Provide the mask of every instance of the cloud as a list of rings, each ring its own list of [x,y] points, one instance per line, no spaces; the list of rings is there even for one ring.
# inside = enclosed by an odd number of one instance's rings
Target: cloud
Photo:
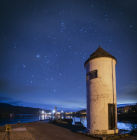
[[[35,105],[35,103],[29,103],[17,100],[14,99],[9,97],[0,96],[0,103],[6,103],[19,106],[27,106],[27,105],[31,107],[31,106],[38,107],[33,105]]]
[[[137,83],[133,82],[135,83],[130,83],[130,84],[125,86],[121,88],[117,96],[118,96],[118,102],[127,103],[134,103],[132,102],[136,103],[137,101]]]
[[[13,98],[8,97],[0,96],[0,103],[9,103],[7,104],[17,105],[21,103],[21,101],[14,100]]]
[[[0,102],[9,101],[12,99],[8,97],[6,97],[0,96]]]

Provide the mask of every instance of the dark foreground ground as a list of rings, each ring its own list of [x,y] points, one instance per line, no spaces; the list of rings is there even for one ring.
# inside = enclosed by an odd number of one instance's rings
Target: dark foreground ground
[[[98,139],[94,138],[84,135],[78,133],[71,130],[72,129],[67,128],[54,124],[42,122],[35,122],[31,123],[17,124],[11,125],[12,128],[9,134],[6,132],[5,131],[5,127],[0,127],[0,140],[96,140]],[[131,136],[128,137],[120,138],[120,140],[137,140],[137,137]]]

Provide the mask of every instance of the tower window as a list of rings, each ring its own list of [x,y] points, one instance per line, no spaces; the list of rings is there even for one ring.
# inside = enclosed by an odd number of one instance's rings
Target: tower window
[[[87,74],[87,80],[91,80],[92,79],[97,78],[97,70],[94,70],[88,73]]]

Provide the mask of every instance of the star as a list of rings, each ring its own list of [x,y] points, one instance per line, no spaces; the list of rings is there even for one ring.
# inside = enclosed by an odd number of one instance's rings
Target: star
[[[74,55],[78,55],[78,52],[74,52]]]
[[[64,32],[65,29],[65,25],[63,21],[61,21],[60,24],[60,32]]]
[[[83,56],[82,59],[85,60],[85,56]]]
[[[50,60],[48,60],[47,59],[46,64],[49,64],[50,62]]]
[[[49,79],[52,81],[55,79],[52,77]]]
[[[62,20],[61,25],[62,26],[64,26],[64,22]]]
[[[59,76],[62,76],[62,73],[59,73]]]
[[[83,32],[84,29],[82,28],[81,27],[80,32]]]
[[[26,65],[24,64],[21,65],[23,66],[21,67],[26,68]]]
[[[40,54],[36,54],[36,58],[40,58],[41,57]]]
[[[53,89],[53,92],[56,93],[56,89]]]
[[[72,45],[68,45],[68,48],[71,49],[72,47]]]
[[[129,28],[133,28],[133,25],[131,24],[130,23]]]
[[[13,48],[16,49],[17,47],[16,48],[16,43],[15,43]]]
[[[104,13],[104,17],[108,17],[108,14],[106,13]]]
[[[94,4],[91,4],[90,7],[93,8],[94,8]]]
[[[107,41],[111,43],[113,41],[110,39]]]

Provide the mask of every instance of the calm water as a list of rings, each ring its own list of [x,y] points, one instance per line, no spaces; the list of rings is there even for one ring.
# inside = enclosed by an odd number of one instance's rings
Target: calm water
[[[17,116],[17,117],[6,120],[0,120],[0,124],[1,126],[7,124],[14,124],[20,122],[20,123],[24,123],[38,121],[42,120],[46,122],[48,122],[49,118],[48,118],[43,115],[38,116],[38,115],[35,116],[34,114],[34,116],[29,114],[25,115],[24,114]],[[119,122],[117,123],[118,129],[122,129],[131,131],[133,129],[137,128],[137,124],[129,123]],[[86,117],[81,117],[83,118],[77,117],[72,117],[74,118],[70,117],[66,117],[68,118],[72,118],[73,120],[73,124],[75,124],[75,122],[81,121],[82,124],[86,127],[87,127],[87,122]]]
[[[38,121],[40,120],[39,116],[35,115],[37,116],[33,115],[35,116],[28,114],[23,114],[9,119],[4,119],[0,120],[0,124],[1,126],[7,124],[14,124],[20,122],[20,123],[24,123]]]
[[[137,124],[129,123],[122,122],[118,122],[117,125],[118,129],[121,129],[130,131],[136,128],[137,128]],[[73,119],[73,124],[75,124],[75,122],[80,121],[81,121],[82,124],[86,127],[87,127],[87,122],[86,117],[81,118],[77,117],[71,119]]]

